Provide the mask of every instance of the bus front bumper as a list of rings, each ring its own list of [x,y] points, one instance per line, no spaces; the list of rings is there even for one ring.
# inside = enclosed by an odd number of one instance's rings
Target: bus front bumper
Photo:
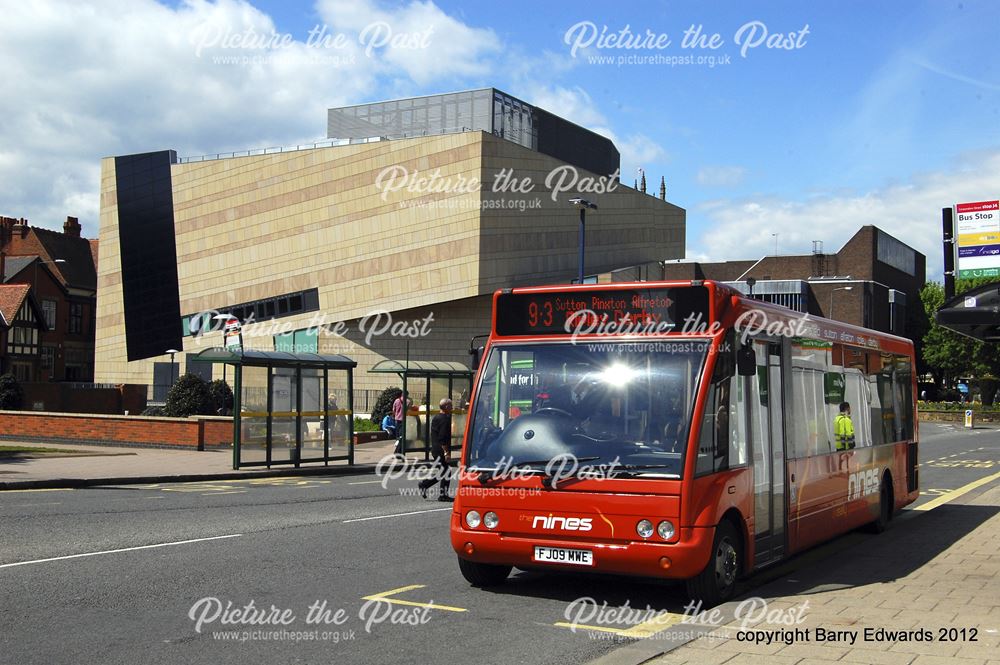
[[[580,539],[562,539],[545,536],[510,535],[481,529],[474,530],[463,527],[459,513],[452,515],[451,536],[452,546],[459,557],[474,562],[515,566],[519,568],[552,569],[674,579],[686,579],[696,576],[704,569],[709,559],[714,535],[714,528],[682,527],[677,542],[657,542],[652,539],[647,540],[603,542]],[[535,546],[592,552],[592,563],[588,565],[543,562],[535,559]]]

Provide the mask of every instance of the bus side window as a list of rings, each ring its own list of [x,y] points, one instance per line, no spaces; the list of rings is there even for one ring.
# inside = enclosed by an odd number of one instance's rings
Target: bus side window
[[[741,466],[747,464],[747,446],[746,417],[747,399],[745,387],[748,378],[736,375],[731,379],[732,385],[730,390],[731,404],[729,423],[729,429],[731,433],[729,451],[729,460],[728,464],[730,468]]]
[[[703,475],[728,469],[730,456],[730,379],[711,384],[702,421],[696,465],[696,475]]]

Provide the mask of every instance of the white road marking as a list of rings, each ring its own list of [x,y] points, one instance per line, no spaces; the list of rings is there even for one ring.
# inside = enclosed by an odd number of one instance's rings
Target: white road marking
[[[433,509],[394,514],[345,520],[341,523],[347,523],[358,522],[390,518],[436,512],[447,511],[452,511],[451,506],[446,508]]]
[[[34,560],[4,564],[0,564],[0,568],[6,568],[25,565],[48,562],[93,556],[131,551],[156,548],[224,539],[239,537],[244,534],[232,534],[228,535],[178,541],[157,544],[110,550],[78,554]]]

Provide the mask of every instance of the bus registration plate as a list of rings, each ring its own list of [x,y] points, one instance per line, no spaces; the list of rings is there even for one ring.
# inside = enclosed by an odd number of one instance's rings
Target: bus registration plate
[[[536,546],[534,548],[534,560],[540,562],[562,563],[566,564],[583,565],[589,566],[593,565],[593,559],[592,552],[587,550],[582,550]]]

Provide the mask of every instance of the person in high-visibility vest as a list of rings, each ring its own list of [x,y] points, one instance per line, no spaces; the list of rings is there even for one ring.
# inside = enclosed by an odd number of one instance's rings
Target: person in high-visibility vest
[[[855,433],[853,424],[850,417],[851,413],[850,403],[844,402],[839,407],[840,413],[835,417],[834,426],[835,441],[837,450],[846,450],[855,448]]]

